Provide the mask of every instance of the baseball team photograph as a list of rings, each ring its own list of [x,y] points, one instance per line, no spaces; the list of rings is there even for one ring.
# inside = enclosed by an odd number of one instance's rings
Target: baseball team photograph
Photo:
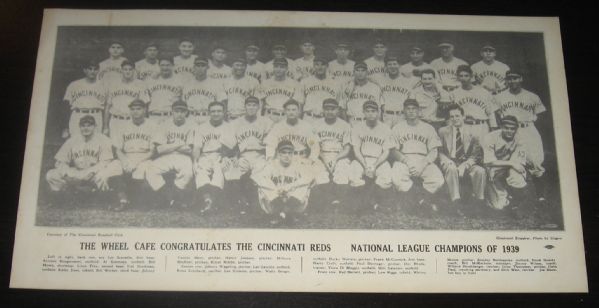
[[[240,228],[450,230],[563,230],[562,206],[552,116],[550,99],[543,37],[541,33],[370,29],[191,27],[94,27],[62,26],[58,31],[48,106],[36,220],[37,226],[147,228]]]

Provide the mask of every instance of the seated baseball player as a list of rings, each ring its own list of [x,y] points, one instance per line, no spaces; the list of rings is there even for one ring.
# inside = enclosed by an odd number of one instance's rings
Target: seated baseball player
[[[480,166],[482,159],[482,149],[477,135],[472,133],[471,126],[464,126],[464,110],[459,106],[454,104],[449,106],[448,113],[448,119],[449,125],[439,129],[439,136],[442,144],[439,150],[439,164],[443,172],[451,200],[456,207],[461,207],[462,214],[473,214],[473,211],[480,209],[484,202],[484,194],[486,182],[486,173],[484,168]],[[470,180],[471,186],[471,196],[476,203],[474,208],[467,207],[472,203],[463,203],[460,186],[461,181],[466,177]]]
[[[241,206],[249,206],[253,202],[257,202],[257,192],[254,184],[250,177],[252,173],[263,168],[266,163],[264,139],[271,129],[274,122],[267,117],[258,115],[260,108],[260,102],[258,98],[251,96],[245,99],[245,115],[231,122],[235,136],[239,156],[237,163],[240,175],[238,190],[239,201]],[[242,208],[241,210],[242,214],[247,210]],[[231,181],[231,186],[235,186],[234,181]]]
[[[393,183],[399,192],[406,192],[409,209],[417,209],[423,211],[429,210],[436,213],[438,209],[435,200],[434,195],[444,183],[443,175],[435,163],[438,155],[438,147],[442,145],[433,126],[420,120],[418,102],[414,99],[405,99],[404,108],[405,120],[401,120],[398,124],[393,127],[393,138],[395,142],[395,147],[392,152],[396,161],[393,165]],[[422,181],[422,190],[419,185],[414,185],[414,178]]]
[[[487,170],[489,177],[489,183],[487,186],[487,201],[490,207],[494,209],[507,211],[516,218],[520,218],[531,212],[533,203],[531,202],[534,197],[528,190],[526,162],[527,164],[527,149],[518,133],[519,123],[516,117],[511,115],[506,115],[501,121],[501,129],[491,132],[485,136],[482,143],[484,154],[484,164]],[[512,195],[511,202],[509,196]]]
[[[324,200],[324,204],[330,204],[334,206],[334,210],[339,210],[338,205],[348,203],[349,183],[350,161],[349,157],[351,150],[351,126],[345,121],[339,118],[339,102],[331,97],[322,101],[322,107],[324,118],[318,120],[313,124],[315,134],[319,137],[320,153],[319,157],[325,168],[318,176],[317,182],[323,185],[314,186],[311,200]],[[322,193],[318,193],[318,187],[324,185]]]
[[[146,179],[153,190],[166,198],[170,206],[175,206],[186,207],[189,203],[187,196],[188,194],[186,189],[193,176],[191,155],[192,153],[192,144],[195,131],[195,126],[193,120],[188,120],[189,111],[186,103],[180,100],[176,100],[172,106],[172,121],[166,121],[159,125],[155,136],[153,140],[158,157],[149,165],[146,174]],[[165,185],[165,174],[174,173],[174,178],[173,185]]]
[[[291,223],[296,222],[307,207],[311,187],[314,181],[313,173],[306,171],[305,166],[294,159],[294,153],[295,149],[293,143],[288,140],[283,140],[277,145],[276,152],[276,157],[268,162],[266,166],[261,170],[253,174],[252,177],[258,187],[259,201],[262,210],[271,217],[271,224],[277,224],[282,222]]]
[[[50,204],[56,206],[65,205],[65,202],[70,203],[63,197],[74,197],[81,192],[89,192],[97,190],[107,190],[108,188],[106,175],[104,169],[109,162],[113,159],[113,155],[110,141],[106,136],[95,132],[96,126],[95,117],[88,115],[83,117],[79,120],[80,134],[76,134],[69,138],[62,146],[55,156],[56,161],[55,168],[48,171],[46,175],[46,179],[50,187],[51,192],[50,197]],[[72,199],[68,201],[80,201]]]
[[[356,209],[357,214],[363,213],[369,210],[375,210],[381,205],[390,206],[392,199],[392,183],[391,166],[387,160],[389,156],[389,150],[393,147],[391,136],[391,128],[384,123],[379,121],[380,113],[378,103],[369,100],[363,103],[363,113],[365,118],[365,122],[357,122],[353,127],[351,135],[351,142],[355,159],[351,164],[351,170],[349,174],[349,182],[350,186],[355,188],[359,187],[362,189],[354,189],[354,194],[351,198],[356,202],[350,206]]]
[[[133,100],[129,105],[131,120],[120,128],[117,133],[111,136],[115,150],[118,159],[111,162],[107,168],[107,171],[110,177],[110,187],[117,191],[119,200],[118,205],[112,205],[108,208],[115,211],[122,211],[130,207],[131,204],[139,206],[150,200],[145,200],[143,196],[151,197],[150,190],[145,179],[147,170],[155,149],[153,138],[156,132],[155,123],[146,117],[147,105],[141,100]]]
[[[193,146],[194,171],[196,188],[194,199],[194,204],[201,206],[201,213],[205,213],[214,209],[221,198],[225,180],[224,172],[222,163],[224,157],[230,155],[235,145],[235,140],[233,131],[229,124],[224,121],[225,111],[224,103],[215,101],[209,104],[208,108],[210,115],[210,120],[199,126],[196,131]]]

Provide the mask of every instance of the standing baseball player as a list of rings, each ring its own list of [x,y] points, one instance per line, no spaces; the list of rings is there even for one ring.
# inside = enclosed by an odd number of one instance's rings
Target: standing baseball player
[[[319,140],[320,152],[319,157],[325,167],[325,171],[321,174],[317,176],[316,184],[330,184],[323,190],[322,199],[330,199],[330,202],[324,202],[335,206],[342,204],[347,204],[349,191],[350,163],[349,157],[351,149],[351,126],[345,121],[339,118],[339,104],[337,100],[333,98],[325,98],[322,104],[324,118],[313,122],[314,131]],[[315,191],[313,195],[317,195],[315,186]]]
[[[438,82],[440,82],[444,90],[451,91],[459,87],[460,83],[457,79],[457,68],[461,65],[469,65],[465,61],[454,56],[454,43],[448,40],[442,40],[438,46],[441,55],[442,56],[430,62],[430,66],[436,70]]]
[[[160,67],[158,61],[158,45],[154,43],[149,43],[144,51],[144,58],[136,62],[135,63],[135,69],[137,73],[137,78],[143,81],[153,78],[157,77],[160,73]]]
[[[188,121],[187,117],[189,113],[187,105],[183,100],[176,100],[172,106],[172,120],[163,122],[157,129],[156,135],[153,139],[155,146],[157,157],[152,161],[147,170],[146,174],[146,178],[153,191],[158,192],[161,197],[165,197],[170,206],[187,207],[189,203],[187,187],[193,176],[192,159],[192,151],[196,124],[192,121]],[[163,176],[170,172],[175,174],[173,186],[167,184]]]
[[[180,76],[176,76],[173,72],[173,60],[170,58],[162,58],[159,60],[160,70],[160,74],[156,78],[148,79],[146,87],[149,100],[149,118],[158,124],[171,117],[171,109],[172,103],[181,97],[182,85],[182,81]]]
[[[212,210],[218,203],[221,199],[225,180],[222,164],[223,157],[227,156],[234,148],[236,143],[233,131],[229,124],[224,121],[225,113],[225,105],[221,102],[216,101],[209,104],[208,109],[210,113],[210,120],[200,125],[196,131],[193,146],[194,170],[196,189],[194,204],[202,203],[201,213],[205,213]]]
[[[76,134],[80,134],[79,121],[83,116],[90,115],[94,118],[96,125],[94,125],[97,134],[102,133],[102,125],[103,121],[102,116],[104,112],[107,98],[107,92],[103,83],[97,81],[98,67],[97,62],[91,61],[83,65],[84,78],[71,82],[67,88],[63,100],[69,104],[71,112],[68,127],[63,130],[62,135],[65,139]]]
[[[283,58],[278,58],[273,60],[274,74],[272,77],[262,82],[260,93],[263,101],[264,114],[270,118],[274,122],[279,122],[284,116],[284,110],[283,106],[289,99],[293,99],[299,102],[303,102],[302,90],[299,82],[287,76],[288,68],[288,61]]]
[[[314,66],[313,70],[314,74],[301,80],[300,84],[304,98],[303,115],[303,119],[310,122],[315,122],[323,117],[322,111],[322,102],[326,99],[330,98],[335,99],[338,97],[339,89],[339,83],[327,75],[327,60],[317,57],[313,60]]]
[[[132,62],[127,60],[122,62],[121,66],[122,78],[116,81],[108,87],[108,96],[106,112],[104,118],[104,134],[108,135],[115,133],[124,125],[128,123],[131,119],[129,105],[134,99],[139,99],[145,102],[149,102],[144,82],[136,78],[134,66]]]
[[[437,212],[438,208],[435,201],[434,194],[440,189],[444,182],[443,175],[435,163],[438,155],[438,149],[441,145],[440,140],[434,128],[429,124],[420,120],[419,113],[420,109],[418,103],[415,99],[407,99],[404,103],[404,110],[405,120],[403,120],[393,127],[393,138],[395,141],[395,147],[392,152],[396,161],[393,165],[393,182],[399,192],[406,192],[408,199],[413,201],[409,206],[418,206],[421,210],[429,206],[431,211]],[[422,190],[414,184],[414,178],[422,179]]]
[[[99,63],[99,70],[97,76],[98,81],[108,84],[112,83],[112,82],[121,78],[121,65],[123,61],[128,60],[123,56],[124,50],[122,43],[118,42],[112,42],[108,50],[109,54],[109,58]]]
[[[312,40],[307,38],[302,41],[300,48],[303,56],[295,60],[296,71],[296,75],[300,81],[311,76],[314,72],[314,63],[315,55],[314,57],[315,47]]]
[[[409,79],[400,75],[400,66],[397,57],[388,57],[385,59],[387,75],[380,82],[382,97],[382,101],[386,103],[381,106],[383,122],[391,127],[395,125],[402,117],[403,103],[407,98],[412,96],[411,92],[415,83]]]
[[[496,60],[496,49],[492,44],[488,43],[483,45],[480,52],[482,60],[476,63],[471,66],[477,84],[478,84],[493,94],[496,94],[506,88],[505,81],[505,74],[510,69],[508,65]]]
[[[465,124],[472,127],[473,133],[477,135],[480,141],[491,129],[497,128],[497,122],[495,113],[498,109],[497,105],[492,95],[486,90],[481,87],[472,85],[472,71],[468,65],[460,65],[457,70],[458,79],[461,84],[461,86],[450,93],[451,101],[463,108],[465,112]]]
[[[239,193],[240,191],[240,205],[249,205],[252,200],[257,200],[255,189],[253,183],[250,178],[253,173],[262,169],[266,163],[265,149],[266,147],[264,140],[272,128],[273,122],[267,117],[259,116],[260,104],[260,100],[256,97],[251,96],[245,99],[245,114],[231,123],[236,139],[239,156],[237,164],[240,172]]]
[[[486,180],[486,174],[485,169],[481,166],[482,162],[482,149],[478,136],[471,131],[472,127],[464,125],[464,110],[456,104],[452,104],[448,110],[449,125],[439,129],[439,135],[442,144],[439,150],[439,165],[443,172],[451,200],[457,208],[461,210],[464,214],[473,214],[475,210],[481,210],[484,203]],[[476,202],[473,207],[469,207],[463,202],[460,188],[462,179],[467,178],[470,180],[473,201]]]
[[[411,47],[409,57],[410,55],[410,62],[403,64],[400,68],[400,72],[403,77],[408,78],[419,78],[422,71],[426,69],[433,69],[430,65],[424,61],[424,50],[422,46],[418,44],[416,44]]]
[[[527,150],[518,133],[519,123],[516,117],[511,115],[505,115],[501,121],[501,129],[492,132],[486,135],[483,140],[484,161],[489,177],[489,184],[487,187],[487,201],[490,207],[497,210],[509,210],[516,218],[520,218],[528,213],[532,204],[529,202],[531,195],[528,191],[527,174],[526,164],[527,158]],[[510,194],[512,197],[512,203],[510,200]]]
[[[304,165],[294,159],[295,148],[292,142],[288,140],[282,140],[277,144],[276,149],[277,154],[275,159],[270,160],[262,170],[251,175],[258,188],[259,202],[262,210],[272,218],[270,222],[274,225],[283,222],[288,224],[296,222],[307,207],[311,187],[314,181],[313,173],[307,172]]]
[[[245,113],[245,103],[247,98],[252,96],[254,97],[259,95],[259,87],[260,85],[257,79],[246,74],[246,60],[242,58],[238,58],[232,61],[232,76],[224,80],[223,85],[223,90],[226,95],[227,117],[229,121],[242,117]]]
[[[210,103],[217,101],[218,102],[223,102],[227,98],[221,81],[208,77],[209,63],[207,59],[198,57],[194,63],[194,77],[186,82],[182,88],[182,100],[188,104],[191,116],[197,124],[202,124],[208,121],[210,118],[208,107]]]
[[[511,70],[506,73],[506,81],[508,89],[498,93],[495,97],[501,116],[515,116],[519,124],[518,134],[521,141],[526,145],[527,151],[527,166],[530,170],[533,177],[539,200],[543,202],[545,198],[545,187],[543,178],[544,170],[542,166],[544,159],[544,151],[541,137],[534,123],[538,120],[539,115],[547,110],[537,95],[522,88],[523,77],[521,72],[517,70]]]
[[[365,60],[364,61],[368,67],[367,74],[368,79],[372,82],[379,84],[386,74],[385,65],[384,61],[387,55],[388,49],[387,45],[381,39],[377,39],[372,46],[373,55]]]
[[[246,70],[246,75],[253,77],[260,82],[264,81],[266,78],[266,69],[265,64],[258,60],[258,56],[260,48],[255,44],[247,44],[245,51],[245,56],[247,65]]]
[[[219,44],[215,44],[212,49],[211,56],[209,62],[208,77],[216,80],[223,81],[231,76],[231,67],[225,64],[227,57],[227,51],[224,46]]]
[[[369,210],[375,210],[381,205],[390,205],[392,189],[392,173],[391,166],[387,160],[389,156],[389,152],[393,145],[391,137],[391,128],[386,124],[379,121],[380,114],[378,104],[374,101],[369,100],[363,103],[363,113],[365,118],[364,122],[358,122],[352,127],[351,138],[351,142],[355,159],[351,163],[351,170],[349,174],[349,185],[354,188],[361,187],[360,189],[355,189],[352,197],[355,202],[352,206],[356,209],[359,214]]]
[[[286,72],[287,78],[295,80],[298,80],[299,78],[296,73],[297,71],[295,63],[291,58],[287,58],[287,49],[285,45],[279,44],[273,45],[272,51],[273,55],[273,59],[265,64],[266,78],[267,79],[273,78],[275,74],[274,69],[275,64],[275,60],[286,60],[288,68]],[[261,80],[262,84],[265,80]]]
[[[384,104],[380,87],[376,84],[368,80],[367,76],[368,66],[363,62],[357,62],[354,66],[354,79],[341,87],[340,99],[340,103],[343,107],[348,121],[353,127],[364,120],[363,106],[364,102],[369,100],[377,103],[377,111],[379,104]]]
[[[355,62],[349,59],[349,56],[351,52],[351,48],[349,44],[345,42],[338,42],[335,48],[336,59],[329,62],[328,69],[328,75],[339,82],[339,84],[344,84],[352,80],[353,76],[354,66]]]
[[[192,78],[193,78],[194,62],[197,56],[193,54],[195,47],[193,43],[190,39],[185,38],[180,40],[178,47],[180,54],[174,57],[174,74],[183,82]]]
[[[153,141],[153,137],[156,133],[156,126],[154,122],[146,119],[146,111],[147,107],[144,101],[136,99],[129,104],[131,120],[120,128],[118,133],[112,134],[111,138],[118,159],[111,162],[107,168],[107,172],[110,177],[110,187],[117,191],[119,200],[118,204],[109,208],[115,211],[122,211],[128,208],[131,204],[138,205],[145,203],[143,198],[152,196],[151,191],[145,180],[147,170],[154,152],[155,148]]]
[[[445,110],[445,106],[451,102],[450,94],[441,87],[436,81],[436,72],[431,69],[425,69],[421,72],[420,85],[415,88],[412,93],[414,98],[418,103],[420,110],[420,117],[422,121],[432,125],[436,128],[439,128],[445,124],[443,118],[438,115]]]
[[[107,137],[94,131],[96,124],[94,116],[86,115],[79,119],[79,120],[80,133],[69,138],[61,147],[55,156],[55,168],[48,171],[46,175],[46,179],[50,187],[51,192],[50,199],[50,204],[56,206],[64,205],[66,201],[63,197],[67,196],[71,197],[83,191],[108,190],[107,179],[103,170],[106,166],[113,158],[111,143]],[[84,201],[82,200],[70,200],[73,201]]]

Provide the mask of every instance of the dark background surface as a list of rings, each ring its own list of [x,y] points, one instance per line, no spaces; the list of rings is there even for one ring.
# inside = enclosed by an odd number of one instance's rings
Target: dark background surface
[[[425,0],[397,3],[390,1],[345,1],[341,3],[316,1],[255,1],[244,3],[205,2],[200,5],[189,1],[159,1],[147,0],[142,2],[105,0],[97,3],[78,1],[14,1],[2,0],[0,4],[0,32],[2,60],[0,101],[4,104],[2,121],[3,145],[0,154],[3,160],[1,194],[6,202],[0,207],[0,282],[6,296],[1,305],[8,307],[73,307],[77,306],[110,307],[132,306],[147,307],[237,306],[242,307],[370,307],[374,306],[397,307],[468,307],[472,306],[501,307],[594,307],[599,305],[597,269],[599,262],[599,226],[599,209],[596,204],[599,179],[597,154],[599,147],[597,135],[596,78],[595,69],[599,46],[596,41],[594,9],[567,0],[540,4],[533,1],[476,1],[442,2]],[[8,289],[19,190],[29,108],[42,15],[44,7],[53,8],[123,9],[132,8],[163,9],[236,9],[337,11],[401,12],[405,13],[559,16],[561,24],[578,176],[590,294],[480,294],[458,295],[430,294],[308,294],[171,292],[40,291]]]

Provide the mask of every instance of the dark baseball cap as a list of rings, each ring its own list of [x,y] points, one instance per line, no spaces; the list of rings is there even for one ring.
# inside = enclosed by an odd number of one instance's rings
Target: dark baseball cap
[[[146,107],[146,103],[143,101],[139,99],[135,99],[129,103],[128,107],[131,108],[135,106],[137,106]]]
[[[504,125],[509,125],[518,126],[518,121],[516,117],[511,115],[505,115],[501,120],[501,124]]]
[[[85,123],[93,125],[96,125],[96,122],[94,117],[90,115],[86,115],[79,119],[79,125],[81,126]]]
[[[90,59],[86,61],[83,61],[82,63],[82,67],[85,68],[93,67],[97,68],[99,67],[99,63],[97,59]]]
[[[359,61],[361,62],[356,62],[354,65],[354,69],[363,68],[367,70],[368,68],[367,64],[365,62]]]
[[[386,42],[381,38],[375,38],[372,44],[372,46],[379,45],[387,46]]]
[[[410,50],[413,51],[417,51],[421,52],[424,51],[424,47],[423,49],[422,45],[419,44],[415,44],[411,46]]]
[[[246,64],[247,62],[245,58],[237,57],[239,58],[235,58],[231,63],[233,63],[231,64],[238,63]]]
[[[348,42],[342,41],[336,43],[335,48],[343,48],[350,49],[351,47],[351,46]]]
[[[339,102],[335,99],[333,98],[328,98],[323,101],[323,108],[327,107],[325,106],[330,106],[337,107],[339,106]]]
[[[283,44],[276,44],[272,46],[272,49],[275,50],[280,49],[287,50],[287,47]]]
[[[394,62],[394,61],[399,63],[399,61],[398,57],[394,56],[387,56],[386,58],[385,56],[384,63],[387,64],[389,62]]]
[[[290,105],[294,105],[298,107],[299,109],[299,102],[294,99],[291,99],[287,100],[283,105],[284,110],[286,107]]]
[[[419,104],[417,100],[412,98],[409,98],[405,100],[403,104],[405,108],[409,106],[412,106],[419,107]]]
[[[288,66],[288,61],[286,59],[282,58],[278,58],[273,60],[273,66],[276,65],[281,65]]]
[[[173,110],[177,109],[181,109],[188,110],[188,106],[187,103],[182,100],[175,100],[177,101],[173,102],[172,107]]]
[[[481,50],[490,50],[494,51],[496,50],[494,46],[490,42],[486,42],[486,44],[485,42],[481,48]]]
[[[194,65],[209,65],[209,62],[207,58],[201,57],[196,57],[194,61]]]
[[[374,101],[370,100],[363,102],[363,110],[365,110],[371,108],[378,110],[379,108],[378,104]]]
[[[288,140],[284,140],[280,142],[279,143],[277,146],[277,152],[279,152],[285,149],[291,150],[292,151],[294,150],[294,146],[292,142]]]
[[[254,43],[251,43],[246,46],[246,50],[251,49],[260,50],[260,49],[258,45]]]
[[[324,57],[320,56],[316,56],[313,61],[314,63],[319,62],[326,65],[327,63],[328,65],[328,62]]]
[[[245,99],[245,104],[253,103],[257,104],[261,103],[260,102],[258,98],[253,96],[250,96]]]
[[[438,47],[454,47],[455,45],[453,41],[447,38],[445,38],[439,41]]]
[[[512,68],[506,72],[506,77],[511,76],[513,76],[522,77],[523,75],[521,70],[514,68]]]
[[[135,68],[135,64],[131,61],[127,60],[123,60],[125,61],[122,61],[121,66],[121,68],[128,65],[129,66],[133,67],[134,68]]]

